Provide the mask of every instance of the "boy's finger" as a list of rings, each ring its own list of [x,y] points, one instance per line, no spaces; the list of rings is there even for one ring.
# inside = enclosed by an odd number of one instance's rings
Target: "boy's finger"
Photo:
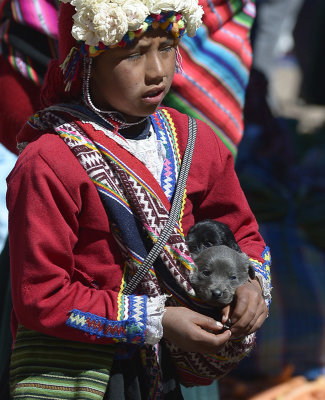
[[[229,340],[231,336],[231,332],[228,330],[225,331],[217,334],[213,334],[210,332],[205,332],[205,336],[204,339],[201,344],[200,347],[199,351],[203,353],[213,353],[213,354],[218,352],[221,346],[222,346]]]
[[[225,307],[224,307],[222,311],[222,317],[221,321],[223,325],[224,324],[228,321],[230,313],[230,305],[229,305]]]
[[[255,312],[255,313],[251,310],[247,310],[245,314],[238,320],[232,325],[231,329],[234,335],[241,333],[249,334],[254,332],[261,327],[268,313],[263,310],[264,309],[260,309]]]
[[[242,319],[238,321],[234,324],[231,327],[232,332],[235,336],[239,334],[246,334],[251,333],[255,326],[257,321],[257,316],[256,316],[252,319]]]
[[[200,326],[202,328],[206,330],[212,331],[216,333],[219,333],[223,328],[223,324],[219,321],[217,321],[212,318],[204,316],[201,316],[203,317],[196,321],[196,324]]]
[[[266,318],[267,317],[263,314],[259,316],[254,324],[249,331],[248,334],[254,333],[256,331],[261,327]]]

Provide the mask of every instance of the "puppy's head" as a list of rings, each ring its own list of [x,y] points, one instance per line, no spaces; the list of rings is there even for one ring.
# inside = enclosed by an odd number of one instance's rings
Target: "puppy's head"
[[[197,223],[191,227],[188,233],[186,240],[190,251],[192,255],[196,255],[205,249],[209,247],[214,246],[225,245],[239,252],[242,252],[232,232],[228,226],[224,224],[219,221],[211,220],[204,220]]]
[[[237,287],[246,282],[249,278],[253,279],[255,276],[255,272],[249,260],[248,256],[244,253],[238,252],[224,245],[214,246],[205,249],[196,255],[192,255],[196,265],[195,269],[190,277],[190,281],[195,291],[197,296],[209,304],[215,306],[224,306],[232,302]]]

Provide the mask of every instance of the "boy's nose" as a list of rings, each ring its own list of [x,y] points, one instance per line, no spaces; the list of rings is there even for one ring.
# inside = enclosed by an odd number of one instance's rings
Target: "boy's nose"
[[[164,79],[165,75],[165,69],[162,60],[160,60],[159,56],[153,56],[148,58],[147,62],[146,73],[146,77],[147,83],[159,83]]]

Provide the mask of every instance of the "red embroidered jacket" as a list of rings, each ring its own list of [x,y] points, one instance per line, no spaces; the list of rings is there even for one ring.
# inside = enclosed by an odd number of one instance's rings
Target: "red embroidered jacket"
[[[142,310],[140,325],[145,332],[144,296],[131,296],[129,302],[124,298],[118,297],[121,281],[123,260],[117,245],[110,231],[108,218],[96,189],[83,168],[60,137],[50,133],[44,133],[36,140],[30,143],[20,156],[15,167],[8,178],[7,204],[9,211],[9,226],[13,308],[12,328],[14,337],[19,323],[30,329],[66,339],[86,342],[107,343],[118,340],[140,342],[144,339],[128,336],[128,318],[134,316],[134,307]],[[265,243],[258,232],[258,226],[241,189],[235,173],[232,156],[222,142],[208,126],[198,120],[198,134],[187,186],[187,198],[182,223],[185,235],[194,222],[207,218],[217,219],[229,225],[242,249],[252,258],[264,264]],[[175,125],[180,149],[184,151],[188,134],[187,129],[187,116],[169,108]],[[73,321],[74,328],[67,323],[73,309],[82,310],[83,314]],[[122,321],[117,321],[120,301],[124,302],[127,318]],[[147,179],[153,179],[149,171]],[[24,133],[29,133],[27,126]]]

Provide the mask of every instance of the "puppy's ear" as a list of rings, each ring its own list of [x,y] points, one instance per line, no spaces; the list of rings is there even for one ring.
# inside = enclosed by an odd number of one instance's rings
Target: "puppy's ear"
[[[255,277],[255,270],[252,264],[250,264],[248,270],[249,278],[253,280]]]

